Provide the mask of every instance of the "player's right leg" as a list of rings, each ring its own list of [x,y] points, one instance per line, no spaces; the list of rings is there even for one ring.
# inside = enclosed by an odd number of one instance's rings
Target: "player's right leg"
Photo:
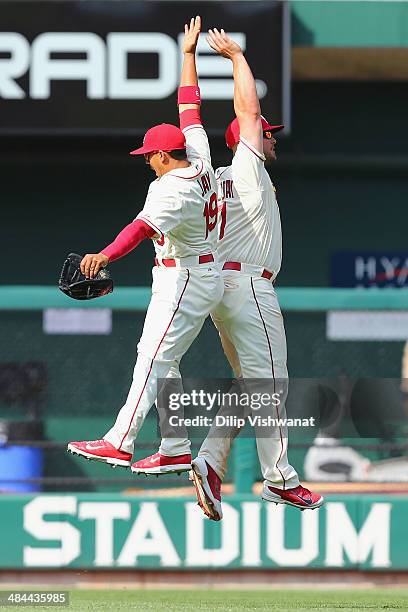
[[[152,357],[153,353],[146,355],[139,351],[133,373],[132,383],[125,403],[119,412],[114,425],[107,433],[102,440],[96,440],[76,442],[70,442],[67,447],[68,451],[88,459],[107,463],[112,466],[130,467],[134,450],[134,442],[157,395],[159,382],[167,377],[170,370],[178,370],[178,364],[174,362],[156,360]],[[186,437],[181,441],[183,449],[174,467],[171,459],[167,462],[170,467],[166,468],[166,459],[159,460],[155,455],[148,457],[149,463],[147,467],[150,474],[179,471],[188,471],[191,467],[190,443]],[[162,311],[162,321],[169,321],[173,313],[170,308],[165,319]],[[156,328],[161,333],[165,333],[164,325],[160,326],[157,323]],[[155,309],[149,306],[148,315],[154,313]],[[145,329],[150,330],[150,326],[146,327],[147,315],[145,323]],[[160,344],[160,337],[155,340]],[[152,332],[149,338],[153,338]]]
[[[115,423],[102,440],[75,442],[69,442],[67,450],[85,458],[107,463],[113,466],[130,467],[134,449],[134,442],[157,395],[158,380],[166,378],[171,367],[178,367],[177,363],[161,362],[157,361],[151,356],[139,352],[137,358],[133,373],[132,382],[125,402],[118,414]],[[188,440],[185,440],[186,451],[185,470],[189,470],[191,463],[191,457]],[[158,467],[152,463],[151,468]],[[167,313],[168,320],[171,313]],[[161,332],[165,332],[157,325]],[[160,338],[156,341],[160,343]]]
[[[172,332],[172,325],[182,303],[188,296],[189,275],[187,270],[169,270],[167,274],[158,273],[158,268],[154,268],[153,274],[152,297],[146,314],[143,331],[138,347],[138,353],[131,384],[125,403],[119,411],[114,425],[101,440],[77,442],[71,442],[68,446],[69,451],[86,458],[126,467],[130,467],[134,448],[134,442],[152,405],[156,399],[158,380],[166,378],[172,369],[178,370],[177,354],[160,355],[158,360],[158,354],[166,340],[166,335]],[[186,469],[192,466],[188,440],[185,439]]]
[[[133,454],[134,442],[152,405],[155,401],[161,385],[168,378],[170,371],[178,371],[180,360],[198,334],[208,313],[221,298],[223,291],[221,278],[217,267],[212,265],[188,269],[164,268],[155,268],[153,275],[152,297],[147,313],[142,336],[138,346],[138,354],[131,387],[125,404],[120,411],[114,425],[103,438],[118,451]],[[185,436],[168,441],[166,454],[159,452],[132,465],[132,471],[138,473],[159,474],[186,471],[191,469],[190,441]]]

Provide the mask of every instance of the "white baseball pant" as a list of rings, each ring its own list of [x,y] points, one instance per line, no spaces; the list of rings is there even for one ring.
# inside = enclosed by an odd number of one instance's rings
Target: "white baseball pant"
[[[225,334],[235,347],[238,357],[243,379],[270,379],[271,385],[288,378],[286,339],[282,315],[272,282],[260,276],[251,276],[238,271],[228,270],[222,272],[224,283],[224,297],[211,313],[214,323],[221,334]],[[265,484],[283,489],[294,488],[300,483],[295,469],[288,463],[287,452],[288,435],[285,427],[272,428],[269,435],[262,434],[256,437],[257,450]],[[240,431],[232,427],[228,436],[218,437],[214,426],[200,448],[199,455],[207,460],[222,480],[225,476],[227,459],[234,438]],[[273,418],[284,418],[286,414],[284,404],[270,407]]]
[[[125,403],[119,412],[115,424],[103,438],[117,448],[133,454],[134,442],[152,405],[155,401],[158,393],[158,379],[180,376],[179,365],[181,359],[199,333],[206,318],[222,297],[224,288],[218,264],[202,264],[187,269],[183,268],[157,266],[153,268],[152,297],[147,311],[142,335],[138,345],[138,355],[134,370],[132,383]],[[173,456],[190,452],[190,443],[187,438],[162,441],[161,452],[166,455]]]

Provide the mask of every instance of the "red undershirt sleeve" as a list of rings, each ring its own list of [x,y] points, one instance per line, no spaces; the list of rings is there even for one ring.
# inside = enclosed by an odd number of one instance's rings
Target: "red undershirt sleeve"
[[[180,113],[180,129],[183,130],[188,127],[192,125],[200,125],[202,124],[200,112],[200,108],[198,106],[197,109],[187,109]]]
[[[113,242],[103,249],[101,253],[107,256],[110,262],[114,261],[124,256],[134,249],[140,242],[147,238],[151,238],[157,233],[150,226],[140,219],[137,219],[126,226],[118,235]]]

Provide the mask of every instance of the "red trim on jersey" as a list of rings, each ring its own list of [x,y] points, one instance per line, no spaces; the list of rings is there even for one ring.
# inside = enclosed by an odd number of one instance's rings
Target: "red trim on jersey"
[[[202,125],[202,122],[199,108],[195,109],[188,109],[181,112],[179,116],[180,125],[180,129],[184,132],[185,129],[191,126]]]
[[[159,234],[159,236],[164,238],[164,235],[162,231],[148,218],[140,214],[141,215],[138,215],[137,219],[141,220],[151,227],[156,232],[154,233]]]
[[[152,238],[155,234],[155,230],[148,225],[143,220],[137,219],[125,227],[118,235],[113,242],[103,249],[101,252],[109,258],[109,261],[114,261],[124,256],[134,249],[143,240],[147,238]]]
[[[196,175],[190,177],[186,177],[174,174],[172,173],[175,171],[170,171],[170,173],[168,173],[172,176],[176,176],[177,178],[181,178],[187,180],[191,180],[197,178],[202,172],[204,167],[204,163],[202,159],[198,160],[201,162],[201,167],[197,174],[194,174]]]
[[[188,284],[190,277],[190,273],[187,269],[187,278],[176,307],[169,322],[163,335],[158,345],[150,364],[149,370],[142,389],[131,417],[128,429],[127,430],[122,439],[118,450],[120,450],[124,440],[128,434],[130,429],[136,412],[145,389],[152,370],[154,360],[167,333],[180,306],[180,304]]]
[[[275,392],[275,376],[273,358],[271,343],[268,333],[266,325],[256,296],[252,276],[251,278],[251,286],[253,295],[264,329],[269,349],[269,352],[271,361],[272,375],[274,382],[274,394]],[[283,490],[287,489],[286,488],[286,481],[278,465],[281,458],[284,450],[282,432],[280,424],[279,428],[281,447],[281,451],[278,459],[275,464],[276,468],[279,472],[283,481]],[[280,419],[279,411],[276,405],[277,418]]]
[[[257,157],[262,161],[265,162],[265,157],[248,143],[247,143],[241,138],[240,137],[240,142],[244,145]]]
[[[183,129],[183,133],[185,134],[185,133],[198,128],[204,130],[203,125],[200,123],[195,123],[197,124],[193,124]]]

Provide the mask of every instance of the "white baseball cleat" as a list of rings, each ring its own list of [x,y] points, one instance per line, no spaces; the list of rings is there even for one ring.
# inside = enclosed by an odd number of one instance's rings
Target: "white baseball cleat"
[[[198,457],[192,461],[192,469],[190,473],[190,478],[193,482],[195,487],[198,504],[209,519],[216,521],[220,521],[223,517],[221,501],[221,480],[211,466],[202,457]]]

